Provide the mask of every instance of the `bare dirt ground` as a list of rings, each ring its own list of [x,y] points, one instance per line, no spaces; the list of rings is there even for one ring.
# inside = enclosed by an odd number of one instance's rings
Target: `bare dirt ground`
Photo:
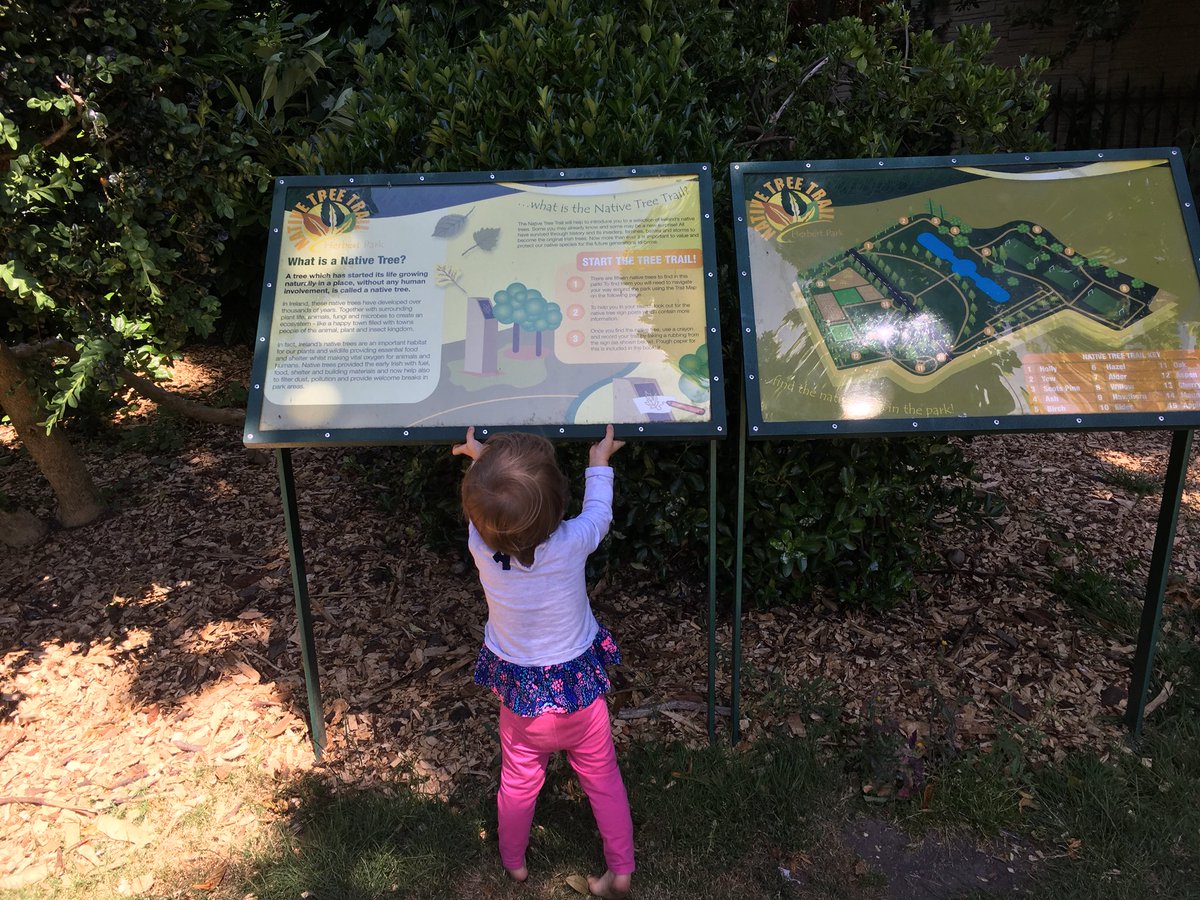
[[[330,746],[317,765],[308,743],[287,550],[273,457],[245,449],[235,428],[187,424],[179,447],[142,453],[95,441],[81,444],[91,470],[113,505],[109,517],[85,529],[55,532],[31,550],[0,553],[0,886],[46,890],[102,874],[116,896],[149,893],[183,868],[197,897],[218,890],[233,857],[256,845],[286,808],[274,785],[306,772],[334,784],[386,791],[417,776],[426,791],[444,793],[468,779],[491,780],[495,772],[494,700],[470,682],[485,613],[478,585],[459,556],[431,553],[412,534],[411,524],[379,512],[373,488],[348,469],[352,450],[298,450],[294,455]],[[928,745],[988,747],[1000,734],[1026,736],[1030,759],[1053,759],[1078,746],[1123,753],[1120,721],[1134,640],[1112,639],[1049,592],[1054,572],[1098,569],[1143,589],[1160,498],[1116,487],[1108,476],[1117,471],[1162,482],[1170,436],[1159,433],[982,436],[966,443],[985,487],[1007,503],[995,528],[937,539],[946,567],[921,576],[928,594],[882,616],[841,612],[821,606],[749,612],[743,617],[743,735],[750,742],[768,733],[804,734],[817,714],[803,701],[815,691],[838,699],[843,717],[872,731],[910,736],[914,755]],[[706,744],[707,585],[613,578],[593,591],[598,615],[614,629],[625,655],[615,698],[618,743],[663,739]],[[1200,565],[1200,468],[1192,462],[1175,544],[1169,602],[1192,603]],[[198,350],[175,369],[175,388],[202,401],[247,378],[249,359],[244,351]],[[48,519],[54,500],[9,428],[0,427],[0,491]],[[718,703],[728,704],[730,623],[725,613],[718,624]],[[124,417],[123,428],[154,421],[154,406],[142,403]],[[904,784],[864,784],[864,790],[886,795]]]

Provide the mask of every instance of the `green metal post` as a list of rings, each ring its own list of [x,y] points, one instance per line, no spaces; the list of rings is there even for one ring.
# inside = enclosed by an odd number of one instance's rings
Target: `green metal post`
[[[744,541],[745,523],[744,511],[745,499],[745,476],[747,445],[746,395],[743,387],[739,431],[736,522],[734,603],[732,629],[731,694],[730,714],[731,718],[731,739],[735,746],[740,739],[741,617],[742,613]]]
[[[1129,690],[1125,722],[1135,739],[1141,735],[1143,715],[1146,706],[1169,572],[1170,560],[1192,441],[1192,431],[1186,430],[1173,432],[1171,447],[1142,613]]]
[[[708,626],[708,690],[707,723],[710,746],[716,742],[715,704],[716,678],[716,596],[717,560],[717,440],[710,440],[710,488],[708,525],[709,533],[709,603]]]
[[[302,663],[308,701],[310,734],[316,758],[320,761],[326,741],[311,609],[308,593],[299,518],[297,509],[294,476],[289,449],[276,449],[276,458],[289,551],[290,564],[296,604]]]

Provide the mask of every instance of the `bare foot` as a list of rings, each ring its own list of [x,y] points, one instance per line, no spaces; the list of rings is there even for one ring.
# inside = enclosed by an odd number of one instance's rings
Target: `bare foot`
[[[603,898],[624,898],[629,892],[631,881],[631,874],[616,874],[608,870],[599,878],[588,876],[588,886],[592,895]]]
[[[528,877],[528,870],[526,866],[522,866],[517,869],[505,869],[508,876],[513,880],[520,883],[526,881]]]

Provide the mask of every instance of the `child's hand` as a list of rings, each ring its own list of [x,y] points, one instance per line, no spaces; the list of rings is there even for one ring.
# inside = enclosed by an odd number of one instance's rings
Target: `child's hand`
[[[474,434],[474,425],[467,429],[465,443],[454,445],[451,451],[453,455],[465,455],[469,457],[473,460],[477,460],[484,449],[484,445],[475,439]]]
[[[589,465],[602,467],[609,466],[609,460],[611,456],[625,445],[624,441],[615,441],[613,427],[610,423],[606,428],[606,432],[604,438],[596,444],[592,445],[589,451]]]

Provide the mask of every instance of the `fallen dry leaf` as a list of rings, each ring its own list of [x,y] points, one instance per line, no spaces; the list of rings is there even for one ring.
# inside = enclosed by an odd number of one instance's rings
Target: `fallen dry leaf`
[[[7,890],[13,890],[31,886],[40,882],[48,877],[52,871],[50,863],[42,861],[0,878],[0,889]]]
[[[154,833],[151,829],[111,815],[105,814],[96,817],[93,823],[96,829],[102,834],[112,839],[133,844],[139,847],[144,846],[154,839]]]
[[[153,875],[149,874],[144,874],[130,879],[122,878],[118,885],[117,892],[122,896],[134,896],[146,893],[153,888],[155,879]]]

